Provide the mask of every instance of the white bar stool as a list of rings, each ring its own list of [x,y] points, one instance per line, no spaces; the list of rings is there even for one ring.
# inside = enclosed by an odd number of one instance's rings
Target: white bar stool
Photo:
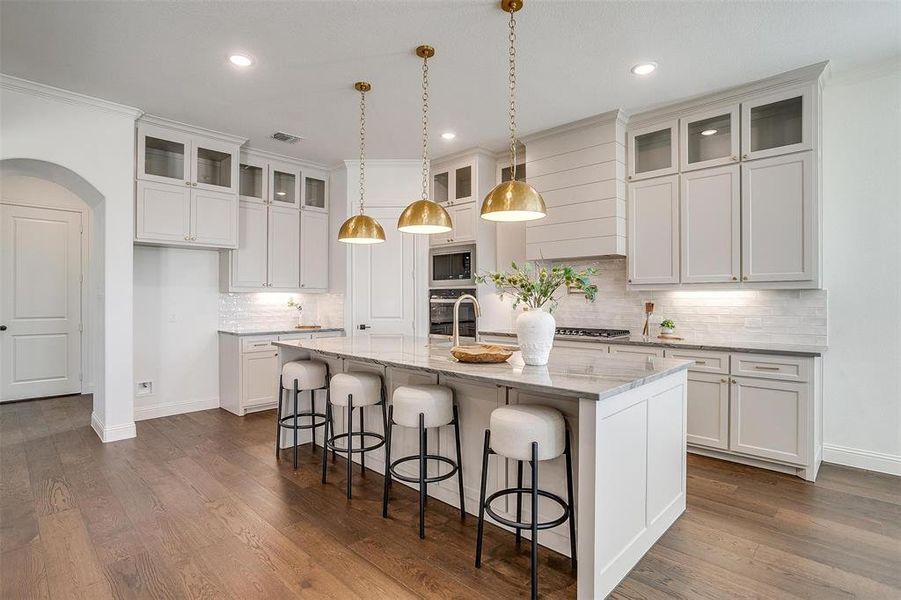
[[[383,517],[387,519],[388,513],[389,487],[392,478],[419,485],[419,537],[425,539],[424,518],[427,484],[445,480],[456,474],[458,478],[459,495],[461,518],[465,518],[459,421],[457,408],[453,401],[453,391],[448,387],[437,385],[409,385],[395,388],[388,416],[386,463],[383,498]],[[440,427],[454,424],[457,461],[438,455],[427,454],[427,429]],[[419,455],[411,455],[391,461],[391,444],[392,430],[395,425],[419,429]],[[419,461],[419,472],[417,478],[399,474],[396,469],[400,464],[415,460]],[[427,464],[429,460],[438,461],[450,465],[451,469],[447,473],[427,477]]]
[[[325,449],[322,462],[322,484],[326,483],[327,466],[326,455],[328,450],[346,454],[347,462],[347,471],[346,494],[349,500],[352,496],[352,454],[361,454],[361,473],[365,473],[365,453],[375,450],[385,445],[387,428],[386,397],[381,375],[365,372],[337,373],[332,376],[329,385],[330,390],[326,404]],[[382,406],[383,434],[364,431],[363,407],[378,405]],[[346,407],[346,432],[338,435],[335,431],[332,410],[333,406]],[[360,408],[359,417],[359,432],[353,432],[353,408]],[[353,437],[359,437],[360,444],[358,448],[354,448]],[[366,447],[366,438],[374,438],[376,442]],[[341,439],[346,440],[343,447],[336,446],[336,442]]]
[[[315,390],[326,389],[328,377],[328,366],[324,362],[309,360],[299,360],[285,363],[279,378],[279,389],[277,411],[277,433],[275,445],[276,457],[280,458],[280,438],[282,429],[292,429],[294,433],[293,460],[293,468],[298,469],[298,434],[300,430],[315,429],[325,424],[326,414],[315,412]],[[282,403],[286,382],[293,385],[293,414],[283,416]],[[302,391],[310,391],[310,411],[299,412],[298,408],[299,396]],[[305,424],[298,423],[298,417],[309,417],[310,422]],[[315,439],[312,445],[315,454]]]
[[[482,465],[480,500],[475,567],[480,568],[481,562],[484,516],[486,512],[496,521],[516,530],[516,542],[520,542],[522,529],[531,529],[531,598],[537,598],[538,582],[538,531],[555,527],[569,520],[572,568],[576,569],[576,539],[575,535],[572,464],[570,438],[564,417],[559,411],[551,407],[535,405],[511,405],[492,410],[489,427],[485,432]],[[488,459],[490,453],[518,461],[517,487],[499,490],[486,498]],[[553,459],[565,454],[568,502],[550,492],[538,488],[538,462]],[[491,502],[497,498],[516,493],[517,501],[516,522],[498,515],[491,507]],[[538,501],[539,495],[552,500],[564,510],[561,516],[546,522],[538,522]],[[531,522],[522,522],[522,494],[531,494]],[[529,461],[532,473],[531,488],[523,488],[523,461]]]

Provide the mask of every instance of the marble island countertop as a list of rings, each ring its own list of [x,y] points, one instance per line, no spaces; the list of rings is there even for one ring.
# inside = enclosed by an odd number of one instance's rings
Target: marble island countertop
[[[772,354],[810,357],[821,356],[826,350],[826,346],[820,346],[797,344],[786,344],[763,342],[750,342],[728,343],[707,341],[696,337],[688,336],[683,340],[671,340],[633,335],[627,337],[606,339],[580,336],[557,335],[554,339],[584,342],[588,344],[594,343],[601,344],[623,344],[687,350],[697,350],[727,352],[744,352],[760,354]],[[480,336],[516,337],[516,333],[510,330],[479,331]]]
[[[314,333],[343,331],[343,328],[332,328],[324,327],[317,329],[301,329],[290,327],[279,328],[253,327],[239,327],[219,328],[217,333],[240,336],[263,335],[291,334]]]
[[[688,368],[692,362],[688,361],[650,357],[646,360],[627,359],[559,347],[553,349],[547,366],[528,366],[523,363],[520,353],[516,352],[507,362],[498,364],[472,364],[459,362],[450,355],[451,345],[448,341],[404,336],[359,336],[273,342],[277,347],[308,350],[326,357],[350,359],[387,366],[447,375],[508,387],[584,399],[603,400]]]

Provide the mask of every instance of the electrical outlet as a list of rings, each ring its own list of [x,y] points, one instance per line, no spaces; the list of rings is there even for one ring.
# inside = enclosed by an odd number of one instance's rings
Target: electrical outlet
[[[748,317],[750,318],[745,318],[744,323],[745,328],[752,329],[762,329],[762,319],[759,317],[752,317],[754,318]]]
[[[168,322],[173,323],[175,323],[177,321],[177,317],[176,313],[169,313],[168,316]]]
[[[147,380],[138,382],[136,388],[136,396],[147,396],[153,394],[153,384],[152,380]]]

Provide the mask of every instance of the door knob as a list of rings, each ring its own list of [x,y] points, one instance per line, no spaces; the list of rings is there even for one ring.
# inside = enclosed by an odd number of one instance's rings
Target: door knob
[[[7,326],[5,325],[0,325],[0,331],[5,331],[7,330]]]
[[[360,324],[359,327],[360,330],[365,330],[370,328],[372,327],[366,324]]]

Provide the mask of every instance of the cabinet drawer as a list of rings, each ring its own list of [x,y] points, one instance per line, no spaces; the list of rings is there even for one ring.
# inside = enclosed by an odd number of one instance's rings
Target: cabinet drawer
[[[266,337],[246,337],[241,340],[242,353],[269,352],[276,350],[272,343],[276,338],[273,336],[268,336]]]
[[[792,357],[734,353],[732,357],[731,370],[732,375],[800,382],[809,382],[809,359],[801,357]]]
[[[658,357],[662,358],[664,355],[664,350],[661,348],[621,345],[611,344],[609,352],[623,358],[631,358]]]
[[[312,333],[293,333],[291,334],[283,334],[278,336],[278,341],[288,341],[295,340],[312,339],[313,335]]]
[[[695,362],[689,369],[688,371],[723,374],[728,374],[729,370],[729,353],[691,350],[665,349],[665,356],[668,358],[683,360],[691,360]]]

